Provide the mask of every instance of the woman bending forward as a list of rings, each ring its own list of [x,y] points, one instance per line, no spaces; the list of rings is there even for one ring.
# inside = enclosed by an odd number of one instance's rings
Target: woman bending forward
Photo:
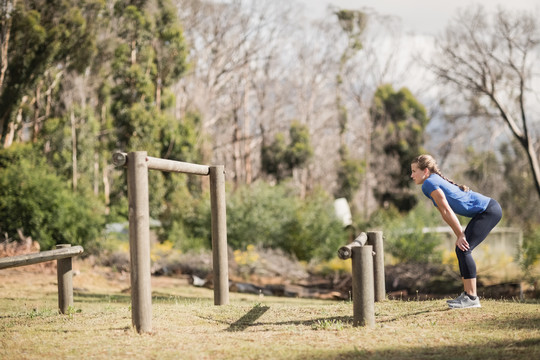
[[[420,155],[411,162],[411,177],[417,185],[422,185],[422,192],[431,199],[441,214],[442,218],[452,229],[456,237],[455,250],[464,287],[464,292],[455,299],[447,301],[450,308],[466,308],[481,307],[477,294],[476,279],[476,266],[471,253],[487,236],[500,220],[502,216],[502,209],[497,201],[481,194],[469,190],[465,185],[458,185],[442,175],[433,157],[429,155]],[[471,218],[464,232],[461,226],[456,214]]]

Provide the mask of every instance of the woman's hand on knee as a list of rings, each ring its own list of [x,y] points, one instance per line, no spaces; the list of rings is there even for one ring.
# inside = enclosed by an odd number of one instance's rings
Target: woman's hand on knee
[[[457,239],[455,244],[460,250],[464,251],[468,251],[470,248],[470,247],[466,239],[465,234],[461,234]]]

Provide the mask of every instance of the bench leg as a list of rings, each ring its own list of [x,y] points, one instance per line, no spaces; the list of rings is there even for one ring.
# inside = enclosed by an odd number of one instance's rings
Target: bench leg
[[[65,314],[68,310],[68,308],[73,306],[73,293],[72,270],[72,256],[67,258],[57,260],[57,268],[58,290],[58,299],[59,309],[60,313]],[[60,248],[70,247],[72,245],[66,244],[61,244],[56,246],[57,249]]]

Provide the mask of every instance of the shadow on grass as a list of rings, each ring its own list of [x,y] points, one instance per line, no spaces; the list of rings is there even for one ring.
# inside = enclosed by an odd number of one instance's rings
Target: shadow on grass
[[[100,303],[131,303],[131,294],[127,293],[125,294],[106,294],[98,293],[74,292],[75,302]],[[187,296],[182,296],[169,294],[156,292],[152,292],[152,302],[165,302],[167,303],[181,301],[188,301],[197,300],[206,301],[207,299],[202,298],[195,296],[191,297]]]
[[[242,331],[249,327],[249,326],[253,326],[254,322],[262,316],[269,308],[268,306],[255,305],[250,311],[235,322],[231,324],[229,328],[225,331],[235,332]]]
[[[332,323],[353,324],[354,316],[352,315],[350,316],[339,316],[319,318],[312,319],[306,320],[294,320],[279,322],[266,322],[254,324],[249,326],[274,325],[278,326],[283,325],[296,325],[311,326],[316,325],[322,323]],[[443,309],[441,310],[426,310],[414,312],[403,314],[390,318],[376,316],[375,323],[387,323],[395,321],[409,317],[413,317],[422,314],[427,313],[446,312],[450,309]]]
[[[378,350],[371,350],[363,349],[359,341],[359,345],[351,344],[351,350],[342,351],[322,352],[319,350],[315,353],[306,354],[296,357],[296,359],[310,359],[317,360],[338,359],[342,360],[353,359],[368,359],[372,360],[379,359],[384,360],[388,359],[397,360],[405,359],[426,360],[445,360],[450,359],[454,360],[487,359],[493,360],[522,359],[530,360],[540,353],[540,337],[516,341],[509,340],[490,341],[472,346],[453,345],[449,346],[439,346],[431,345],[411,347],[390,347]]]
[[[76,292],[74,295],[74,303],[80,302],[97,303],[131,303],[131,296],[128,294],[111,294],[91,293]]]

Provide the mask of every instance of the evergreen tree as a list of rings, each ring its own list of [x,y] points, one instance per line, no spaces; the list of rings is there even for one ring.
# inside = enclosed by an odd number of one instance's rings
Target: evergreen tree
[[[377,182],[374,193],[381,206],[386,207],[393,204],[401,211],[407,211],[413,208],[416,203],[416,195],[411,192],[410,169],[410,162],[423,151],[422,147],[424,138],[424,131],[429,121],[425,108],[412,94],[407,88],[403,88],[396,92],[391,85],[383,85],[376,90],[371,109],[374,128],[372,142],[373,153],[378,155],[372,160],[371,167]]]

